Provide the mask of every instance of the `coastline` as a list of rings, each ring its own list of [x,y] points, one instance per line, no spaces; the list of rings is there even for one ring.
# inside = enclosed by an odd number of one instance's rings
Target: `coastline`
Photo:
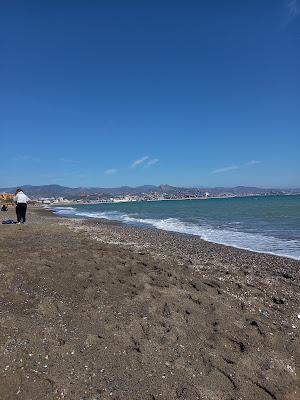
[[[222,399],[276,399],[297,400],[300,392],[299,371],[295,358],[299,356],[299,311],[300,262],[293,259],[248,251],[204,241],[198,237],[148,228],[130,226],[111,221],[60,217],[47,210],[29,208],[28,225],[1,226],[1,326],[4,332],[1,338],[0,390],[3,399],[45,399],[78,398],[95,399]]]
[[[81,218],[91,220],[113,221],[127,225],[161,230],[191,236],[196,236],[205,241],[228,247],[232,247],[257,253],[284,257],[300,261],[300,254],[298,248],[293,248],[293,237],[285,241],[276,236],[272,237],[258,231],[254,233],[250,231],[232,231],[225,228],[210,230],[202,227],[196,223],[190,223],[180,219],[172,221],[172,216],[159,219],[148,219],[144,217],[131,217],[129,212],[124,210],[119,212],[120,215],[107,212],[103,209],[102,211],[86,210],[75,206],[78,205],[96,205],[99,203],[89,203],[85,204],[82,203],[78,204],[70,204],[67,206],[46,206],[55,213],[68,218]],[[271,246],[269,240],[273,241]],[[157,201],[147,201],[151,203]],[[195,200],[203,200],[201,199],[192,199]],[[115,208],[114,211],[119,210]],[[170,217],[170,224],[168,220]]]
[[[300,196],[299,193],[286,194],[280,194],[267,194],[261,195],[257,194],[239,195],[217,196],[200,197],[180,198],[169,198],[171,199],[166,198],[152,199],[130,200],[102,201],[92,200],[87,202],[81,201],[80,202],[74,201],[60,202],[58,201],[52,204],[55,206],[69,206],[76,205],[81,204],[79,205],[98,204],[110,204],[121,203],[144,202],[150,202],[171,201],[175,201],[198,200],[222,199],[242,198],[255,197],[265,197],[288,196]]]

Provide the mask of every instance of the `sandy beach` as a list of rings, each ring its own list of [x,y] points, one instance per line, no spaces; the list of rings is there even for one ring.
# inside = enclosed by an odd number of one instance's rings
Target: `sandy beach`
[[[144,228],[137,228],[102,220],[88,220],[57,217],[48,210],[30,208],[28,214],[28,223],[24,225],[0,225],[0,400],[16,400],[67,399],[76,400],[167,400],[171,399],[232,400],[296,400],[300,398],[300,346],[299,339],[300,317],[300,261],[247,251],[206,242],[197,237]],[[1,213],[1,219],[15,217],[12,206],[8,213]]]

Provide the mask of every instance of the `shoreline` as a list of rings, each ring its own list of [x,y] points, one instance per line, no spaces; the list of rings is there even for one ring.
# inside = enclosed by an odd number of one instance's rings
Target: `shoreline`
[[[223,196],[219,196],[197,197],[186,198],[170,199],[161,199],[137,200],[115,201],[99,201],[79,202],[73,201],[67,202],[63,202],[51,203],[55,206],[81,205],[96,204],[110,204],[121,203],[144,202],[148,202],[171,201],[184,201],[198,200],[221,199],[243,198],[254,197],[266,197],[289,196],[300,196],[300,193],[294,193],[290,194],[257,194],[241,195]]]
[[[299,367],[296,361],[299,356],[300,300],[300,262],[287,258],[251,252],[204,241],[197,237],[150,228],[139,228],[105,220],[88,220],[56,216],[50,210],[29,208],[27,225],[1,225],[0,234],[1,266],[0,297],[1,310],[0,319],[2,333],[0,337],[0,386],[1,400],[71,399],[161,400],[232,400],[297,400],[300,394]]]
[[[281,257],[290,259],[300,261],[300,257],[298,257],[286,254],[280,254],[269,251],[265,251],[255,250],[248,247],[244,247],[232,244],[227,244],[206,239],[202,238],[200,235],[172,230],[168,230],[145,224],[131,224],[121,221],[108,218],[101,217],[85,216],[77,215],[59,214],[55,212],[55,207],[44,207],[51,211],[55,215],[59,217],[74,219],[93,220],[98,220],[103,222],[108,221],[120,224],[124,226],[133,226],[137,228],[153,229],[176,234],[198,237],[200,240],[222,246],[235,248],[241,250],[262,254],[266,254],[271,255],[277,257]]]
[[[300,260],[292,257],[270,253],[256,251],[206,240],[197,235],[173,231],[169,231],[151,226],[139,226],[132,224],[127,224],[120,221],[102,218],[75,216],[71,216],[61,215],[53,213],[55,217],[66,221],[66,225],[70,225],[73,229],[77,229],[86,233],[98,234],[104,230],[115,237],[117,236],[119,241],[112,243],[127,245],[134,243],[130,238],[133,237],[137,245],[143,247],[150,247],[152,250],[157,249],[157,243],[153,244],[158,236],[167,240],[176,241],[175,255],[177,249],[181,247],[179,242],[188,243],[192,243],[192,247],[207,247],[210,251],[214,248],[214,252],[218,253],[223,251],[228,252],[233,256],[242,254],[249,257],[254,260],[263,258],[270,263],[277,261],[283,265],[286,263],[294,263],[299,266],[300,273]],[[108,239],[107,244],[112,242]],[[101,235],[101,240],[105,240]]]

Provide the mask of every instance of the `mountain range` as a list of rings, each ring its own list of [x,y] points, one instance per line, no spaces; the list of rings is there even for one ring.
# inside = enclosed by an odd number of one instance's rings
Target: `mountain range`
[[[74,188],[57,185],[42,185],[38,186],[26,185],[22,186],[23,190],[30,196],[34,198],[45,197],[55,197],[76,198],[85,197],[93,195],[116,195],[133,194],[150,193],[152,192],[173,194],[178,193],[203,193],[208,192],[212,194],[232,193],[236,195],[243,194],[264,194],[277,193],[300,194],[300,188],[289,189],[267,188],[240,186],[230,188],[226,187],[216,187],[212,188],[196,187],[189,188],[185,187],[176,187],[165,184],[160,186],[150,185],[146,185],[135,187],[124,186],[113,188],[89,187],[78,187]],[[8,187],[6,188],[0,188],[0,192],[15,193],[17,187]]]

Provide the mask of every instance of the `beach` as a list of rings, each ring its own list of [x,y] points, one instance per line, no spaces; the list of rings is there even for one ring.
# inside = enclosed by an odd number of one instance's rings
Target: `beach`
[[[119,223],[104,220],[60,217],[45,209],[30,208],[26,225],[0,225],[0,269],[1,273],[0,290],[0,398],[30,400],[47,399],[122,400],[195,399],[208,400],[269,399],[296,400],[300,398],[299,362],[300,352],[299,334],[300,320],[300,261],[206,242],[195,236],[168,232],[152,228],[127,226]],[[11,207],[8,213],[2,213],[1,218],[15,217]]]

